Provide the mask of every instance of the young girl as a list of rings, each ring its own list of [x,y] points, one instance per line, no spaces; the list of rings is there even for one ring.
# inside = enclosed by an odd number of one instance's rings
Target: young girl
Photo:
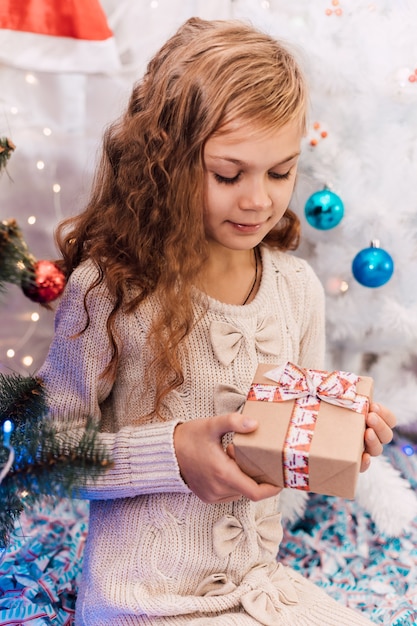
[[[258,425],[238,413],[258,362],[275,364],[289,360],[305,367],[323,367],[323,291],[308,263],[285,252],[297,246],[300,223],[288,207],[294,185],[306,113],[306,88],[298,66],[289,52],[272,38],[242,23],[189,19],[150,61],[145,77],[134,88],[126,113],[105,134],[103,155],[88,206],[83,213],[60,226],[58,240],[69,280],[56,317],[56,333],[46,362],[39,373],[47,386],[52,419],[79,438],[89,417],[94,419],[115,463],[97,482],[86,486],[81,495],[91,500],[89,532],[76,614],[77,626],[218,625],[308,626],[370,624],[366,618],[342,606],[276,558],[282,534],[278,511],[278,487],[257,483],[240,471],[222,437],[228,433],[253,431]],[[374,406],[368,418],[363,469],[391,438],[395,418],[386,408]]]

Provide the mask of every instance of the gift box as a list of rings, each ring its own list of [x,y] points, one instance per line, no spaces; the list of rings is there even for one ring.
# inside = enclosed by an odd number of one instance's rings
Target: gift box
[[[233,439],[236,460],[241,469],[257,481],[327,495],[354,499],[364,445],[365,420],[372,398],[373,378],[358,376],[350,372],[303,369],[289,362],[281,366],[263,364],[259,365],[242,411],[246,415],[257,420],[260,426],[253,432],[245,434],[235,433]]]

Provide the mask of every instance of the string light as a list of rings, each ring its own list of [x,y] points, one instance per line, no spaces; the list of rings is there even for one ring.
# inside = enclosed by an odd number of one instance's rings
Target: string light
[[[16,321],[19,319],[23,326],[22,331],[17,334],[13,342],[4,341],[1,352],[4,361],[11,362],[10,366],[17,370],[21,368],[31,368],[36,361],[37,355],[31,354],[33,350],[31,343],[38,330],[38,326],[41,316],[37,311],[27,310],[21,314],[16,316]],[[58,222],[62,217],[61,200],[62,186],[51,178],[48,186],[49,192],[53,197],[53,206],[55,210],[55,218]],[[55,166],[43,158],[44,154],[40,154],[32,160],[32,167],[35,173],[38,172],[38,176],[45,176],[46,171],[54,177]],[[26,84],[25,89],[39,89],[42,84],[41,76],[34,71],[27,71],[22,74],[21,80]],[[45,118],[44,123],[39,127],[38,132],[41,138],[44,137],[44,142],[55,136],[54,129]],[[26,113],[19,101],[8,106],[9,115],[15,117]],[[37,214],[28,214],[24,219],[28,226],[32,226],[38,223]],[[162,4],[157,0],[149,0],[149,4],[155,9]],[[23,270],[23,263],[18,263],[19,267]]]
[[[27,73],[25,77],[26,82],[29,84],[34,85],[38,83],[38,79],[37,78],[34,74],[30,73]]]
[[[326,290],[328,294],[333,295],[342,295],[346,293],[349,289],[349,283],[346,281],[338,277],[330,277],[326,282]]]
[[[40,318],[39,312],[33,312],[24,317],[32,322],[24,334],[14,347],[14,349],[10,348],[6,351],[6,355],[9,359],[13,359],[16,355],[16,351],[20,350],[26,345],[33,335],[36,329],[36,322],[38,322]],[[26,355],[21,359],[21,363],[26,367],[30,367],[33,363],[34,359],[31,355]]]
[[[7,475],[12,467],[15,456],[13,447],[10,444],[10,437],[13,430],[13,423],[8,419],[3,422],[3,446],[9,449],[9,456],[7,461],[4,465],[0,473],[0,484]]]
[[[9,447],[10,445],[10,436],[13,430],[13,426],[12,422],[8,419],[4,421],[3,426],[3,446],[5,447]]]
[[[53,187],[52,188],[54,193],[53,200],[54,208],[57,221],[60,221],[63,217],[62,212],[61,201],[61,197],[60,193],[61,191],[61,185],[58,183],[54,183]]]
[[[402,445],[402,450],[405,455],[411,457],[409,456],[413,456],[415,452],[413,446],[407,444],[403,446]]]

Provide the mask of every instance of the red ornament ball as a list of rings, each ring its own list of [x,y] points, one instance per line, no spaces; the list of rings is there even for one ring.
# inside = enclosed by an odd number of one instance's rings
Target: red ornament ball
[[[66,282],[65,276],[59,267],[53,262],[46,260],[36,261],[28,274],[22,281],[22,291],[32,301],[42,304],[47,304],[53,301],[60,296],[65,286]]]

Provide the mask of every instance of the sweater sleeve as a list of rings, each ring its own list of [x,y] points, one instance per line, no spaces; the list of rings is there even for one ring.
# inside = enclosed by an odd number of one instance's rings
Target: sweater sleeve
[[[113,305],[104,284],[99,285],[92,290],[87,297],[89,316],[88,323],[83,301],[88,287],[97,278],[97,271],[90,262],[80,267],[71,275],[56,314],[55,333],[45,362],[38,373],[46,388],[50,418],[62,438],[66,441],[79,441],[84,433],[88,419],[92,420],[98,428],[102,430],[102,419],[101,404],[112,395],[112,384],[102,374],[111,358],[111,348],[106,329],[106,322]],[[77,495],[89,499],[110,499],[162,492],[190,492],[181,477],[174,449],[173,433],[179,419],[140,425],[124,425],[116,432],[99,432],[99,440],[106,448],[112,461],[112,466],[97,477],[81,487]]]

